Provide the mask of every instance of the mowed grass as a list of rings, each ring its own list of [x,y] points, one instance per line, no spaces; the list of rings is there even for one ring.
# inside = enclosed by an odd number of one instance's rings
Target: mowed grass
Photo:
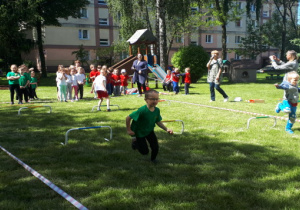
[[[145,104],[144,99],[131,95],[111,98],[111,104],[120,105],[120,110],[112,106],[112,112],[106,112],[104,106],[101,112],[91,112],[92,107],[99,101],[94,100],[89,87],[85,87],[85,99],[78,102],[59,103],[56,99],[56,90],[54,76],[42,80],[37,92],[40,100],[34,101],[32,106],[41,105],[50,105],[54,111],[49,115],[48,108],[24,109],[20,117],[16,114],[20,107],[30,105],[14,106],[9,105],[9,90],[0,90],[1,113],[0,124],[0,145],[29,165],[77,200],[90,209],[300,209],[300,146],[299,142],[300,130],[299,122],[294,125],[295,135],[287,134],[284,130],[286,121],[278,119],[276,127],[272,128],[273,119],[262,119],[252,120],[250,129],[246,129],[247,121],[252,115],[186,104],[161,102],[159,106],[163,120],[181,119],[185,124],[185,130],[182,135],[176,134],[171,136],[157,127],[155,130],[159,140],[160,150],[157,158],[160,162],[155,165],[149,161],[150,156],[143,156],[131,149],[131,138],[126,134],[125,117],[133,111]],[[14,160],[1,150],[0,155],[0,209],[75,209],[72,205],[28,172]],[[282,90],[277,90],[273,85],[276,81],[263,80],[266,75],[259,75],[257,83],[235,83],[224,82],[222,87],[230,97],[230,101],[239,96],[244,100],[253,99],[264,99],[265,103],[228,102],[224,103],[221,95],[217,93],[216,102],[210,103],[210,95],[208,85],[204,78],[196,84],[192,84],[189,95],[182,95],[183,91],[178,95],[160,95],[162,99],[174,100],[272,115],[285,116],[285,114],[275,114],[274,108],[283,94]],[[65,142],[65,132],[71,128],[99,126],[102,125],[112,126],[114,139],[108,142],[103,139],[110,137],[108,128],[79,131],[72,131],[69,135],[68,145],[64,146],[59,143]],[[165,124],[176,132],[180,132],[181,126],[178,122]],[[162,91],[161,84],[158,91]],[[150,87],[155,87],[151,82]]]

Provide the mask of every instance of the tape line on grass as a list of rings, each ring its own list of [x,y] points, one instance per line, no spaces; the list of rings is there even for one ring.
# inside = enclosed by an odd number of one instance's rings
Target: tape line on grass
[[[9,152],[4,148],[1,145],[0,148],[12,158],[15,160],[28,171],[33,175],[60,195],[68,201],[77,208],[81,210],[86,210],[88,209],[72,197],[58,187],[46,178],[33,169],[29,166],[23,162],[15,156]]]
[[[241,113],[253,115],[260,116],[267,116],[272,117],[278,119],[284,120],[288,120],[288,118],[284,117],[275,116],[271,115],[256,113],[244,111],[231,109],[219,107],[217,107],[206,105],[199,104],[186,102],[180,101],[170,100],[168,101],[174,102],[186,104],[192,105],[199,106],[203,107],[216,109],[229,111]],[[300,120],[297,119],[294,121],[299,122],[300,122]]]

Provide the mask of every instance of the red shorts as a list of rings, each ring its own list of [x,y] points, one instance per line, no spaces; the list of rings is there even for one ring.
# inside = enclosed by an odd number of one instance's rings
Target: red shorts
[[[104,98],[108,98],[109,97],[107,91],[97,90],[97,94],[99,99]]]

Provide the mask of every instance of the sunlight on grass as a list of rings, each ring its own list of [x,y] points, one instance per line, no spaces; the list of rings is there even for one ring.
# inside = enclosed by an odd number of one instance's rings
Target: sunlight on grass
[[[247,130],[247,121],[252,115],[217,109],[222,108],[286,117],[283,113],[275,114],[274,109],[283,91],[276,90],[273,85],[274,81],[265,81],[263,75],[259,75],[257,83],[234,83],[225,82],[222,86],[229,96],[231,101],[236,97],[242,97],[242,102],[223,102],[221,95],[217,93],[215,102],[210,104],[209,89],[204,78],[196,84],[191,84],[190,95],[161,95],[160,98],[204,105],[198,106],[173,102],[162,102],[158,104],[163,120],[173,120],[178,119],[184,121],[184,133],[171,136],[156,126],[155,130],[161,147],[158,156],[159,163],[155,165],[149,161],[149,156],[143,156],[130,148],[131,138],[126,134],[125,117],[145,104],[144,100],[134,95],[116,97],[112,97],[111,104],[120,105],[120,110],[115,107],[108,113],[105,106],[102,111],[91,111],[98,101],[93,99],[93,94],[89,93],[91,87],[85,87],[84,99],[77,102],[59,103],[56,99],[56,90],[54,78],[51,74],[39,87],[37,91],[40,100],[34,100],[32,105],[51,105],[53,111],[50,115],[45,108],[23,110],[21,116],[16,115],[19,108],[29,104],[9,106],[9,90],[0,90],[1,129],[0,136],[0,145],[19,158],[90,209],[298,209],[300,205],[300,164],[299,141],[300,131],[299,122],[294,125],[295,135],[289,135],[284,130],[286,120],[279,120],[273,129],[273,119],[254,119]],[[73,209],[70,204],[30,174],[4,153],[0,151],[0,209],[40,209],[44,206],[48,209]],[[104,138],[109,138],[109,129],[105,128],[76,131],[70,132],[68,144],[63,146],[66,131],[72,128],[110,125],[113,130],[113,139],[105,142]],[[181,122],[168,122],[164,124],[176,132],[181,132]],[[266,103],[245,103],[250,99],[264,99]]]

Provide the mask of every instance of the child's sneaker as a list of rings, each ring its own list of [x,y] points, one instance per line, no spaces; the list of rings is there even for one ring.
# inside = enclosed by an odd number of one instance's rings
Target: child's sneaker
[[[100,107],[97,107],[97,111],[101,111]]]
[[[110,110],[112,109],[107,109],[108,112],[112,111]]]
[[[283,112],[287,113],[291,113],[291,111],[290,107],[285,107],[283,110]]]
[[[280,111],[279,104],[281,103],[278,103],[275,109],[276,114],[277,113],[280,113],[281,109]]]
[[[229,98],[229,97],[225,98],[224,97],[224,102],[228,102]]]
[[[286,129],[286,132],[290,134],[294,134],[294,132],[290,129]]]

